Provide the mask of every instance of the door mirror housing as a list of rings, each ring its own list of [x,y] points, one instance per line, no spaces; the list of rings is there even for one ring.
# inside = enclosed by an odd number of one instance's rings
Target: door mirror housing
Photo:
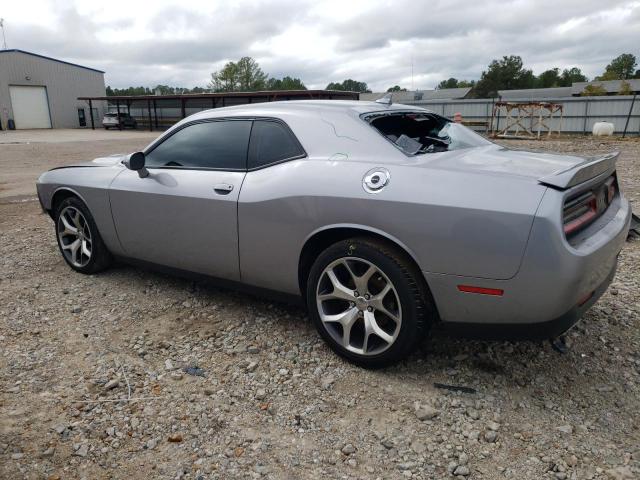
[[[145,167],[145,154],[142,152],[136,152],[127,156],[123,162],[126,168],[130,170],[137,171],[140,178],[146,178],[149,174],[148,170]]]

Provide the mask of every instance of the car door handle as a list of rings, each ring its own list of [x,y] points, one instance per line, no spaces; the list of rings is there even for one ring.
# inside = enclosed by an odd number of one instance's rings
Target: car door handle
[[[225,195],[229,193],[233,190],[234,186],[231,184],[223,183],[219,183],[221,184],[215,184],[213,188],[216,193]]]

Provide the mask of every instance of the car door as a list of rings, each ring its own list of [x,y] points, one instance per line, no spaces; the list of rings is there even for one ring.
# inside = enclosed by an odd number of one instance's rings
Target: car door
[[[252,120],[227,119],[195,122],[179,129],[146,152],[145,164],[150,174],[141,179],[136,171],[124,170],[118,175],[110,187],[110,198],[113,218],[122,247],[128,257],[181,269],[234,280],[239,280],[237,213],[238,194],[246,173],[247,152]]]
[[[295,193],[300,191],[289,183],[300,177],[292,173],[305,166],[296,160],[306,157],[305,150],[289,127],[282,120],[261,118],[255,120],[252,128],[248,159],[248,172],[244,181],[238,204],[239,250],[241,274],[244,283],[270,289],[294,292],[289,286],[293,282],[298,287],[297,269],[299,252],[294,247],[298,236],[307,229],[306,221],[312,221],[314,215]],[[305,221],[293,220],[302,213]]]

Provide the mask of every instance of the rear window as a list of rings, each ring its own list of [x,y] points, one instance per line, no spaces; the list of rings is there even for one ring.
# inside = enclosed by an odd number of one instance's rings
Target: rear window
[[[468,128],[438,115],[420,112],[409,112],[389,113],[388,112],[369,114],[363,118],[388,140],[407,155],[414,155],[447,151],[477,147],[492,144],[490,142]]]
[[[107,113],[106,115],[105,113],[105,117],[114,118],[118,115],[117,114],[111,113]]]

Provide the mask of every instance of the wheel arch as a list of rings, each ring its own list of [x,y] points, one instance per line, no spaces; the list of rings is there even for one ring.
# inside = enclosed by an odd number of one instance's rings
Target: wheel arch
[[[55,190],[51,198],[50,208],[48,209],[48,213],[52,219],[54,215],[56,207],[59,203],[70,197],[76,197],[80,200],[86,205],[88,205],[86,201],[82,196],[82,195],[72,188],[64,186],[66,187],[60,187]]]
[[[374,238],[385,242],[392,245],[405,255],[407,259],[420,273],[421,277],[427,285],[418,263],[415,253],[402,242],[393,236],[382,230],[368,226],[355,224],[337,224],[323,227],[314,231],[306,238],[301,251],[298,262],[298,281],[301,294],[304,296],[306,291],[307,278],[312,265],[315,260],[322,251],[331,245],[339,241],[356,236]]]

